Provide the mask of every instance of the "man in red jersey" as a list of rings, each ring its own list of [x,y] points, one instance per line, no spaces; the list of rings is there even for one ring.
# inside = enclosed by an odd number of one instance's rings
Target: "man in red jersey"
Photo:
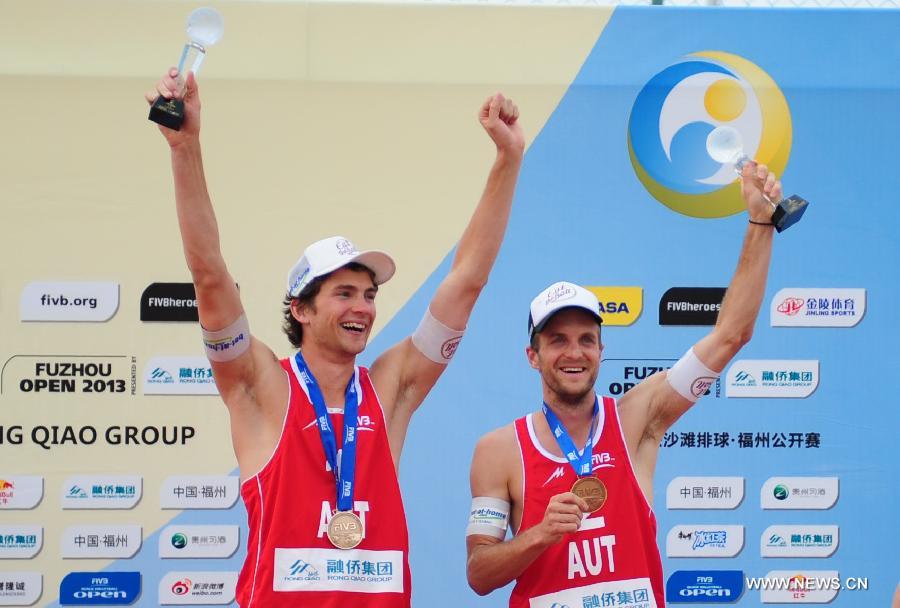
[[[410,599],[407,528],[396,473],[410,419],[452,358],[476,300],[486,282],[505,232],[525,145],[515,105],[499,93],[487,99],[479,111],[480,122],[496,146],[496,157],[483,195],[459,243],[450,272],[438,288],[416,332],[377,358],[369,371],[356,366],[356,358],[365,348],[374,319],[376,290],[394,274],[393,259],[379,251],[360,252],[344,237],[331,237],[311,244],[288,274],[284,329],[298,353],[281,362],[268,347],[251,336],[238,291],[222,257],[214,213],[204,178],[199,140],[200,106],[196,81],[190,73],[186,79],[185,119],[180,131],[159,127],[170,147],[178,218],[186,259],[194,282],[206,351],[221,395],[229,411],[233,444],[242,480],[241,492],[249,514],[248,556],[239,578],[236,596],[242,608],[262,606],[358,606],[372,608],[409,607]],[[178,72],[172,68],[145,97],[149,103],[176,95]]]
[[[664,607],[664,587],[652,503],[653,478],[659,445],[666,430],[702,396],[737,352],[750,339],[765,290],[772,245],[771,200],[781,199],[781,185],[765,167],[748,161],[742,171],[742,192],[750,217],[739,261],[713,331],[692,347],[669,371],[652,375],[616,401],[593,392],[603,348],[599,328],[602,322],[596,296],[582,287],[564,282],[553,284],[532,301],[529,319],[530,346],[525,349],[531,366],[541,373],[544,408],[482,437],[476,447],[471,470],[472,510],[467,533],[469,586],[483,595],[516,580],[509,606],[516,608],[548,608],[594,606]],[[513,537],[505,541],[507,526],[512,529]]]

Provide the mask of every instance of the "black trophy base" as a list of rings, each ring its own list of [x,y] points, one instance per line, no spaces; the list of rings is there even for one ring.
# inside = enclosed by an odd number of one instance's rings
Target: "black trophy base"
[[[792,195],[778,203],[772,216],[771,220],[779,233],[785,230],[800,220],[808,207],[809,202],[796,195]]]
[[[179,131],[184,121],[184,101],[176,99],[167,99],[160,95],[151,106],[148,119],[168,128]]]

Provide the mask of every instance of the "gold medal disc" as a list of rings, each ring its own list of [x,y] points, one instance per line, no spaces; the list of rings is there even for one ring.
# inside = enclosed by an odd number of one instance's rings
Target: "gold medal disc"
[[[334,513],[327,527],[327,535],[331,543],[336,547],[340,549],[351,549],[359,545],[363,537],[363,526],[359,517],[351,511],[339,511]]]
[[[572,486],[571,492],[583,499],[588,504],[589,512],[592,513],[602,508],[606,501],[607,497],[607,490],[604,483],[596,477],[592,476],[579,478]]]

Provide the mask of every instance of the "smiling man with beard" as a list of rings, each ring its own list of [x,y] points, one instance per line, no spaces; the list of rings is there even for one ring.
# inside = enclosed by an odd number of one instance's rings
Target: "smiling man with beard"
[[[765,290],[772,246],[771,200],[781,200],[781,185],[765,167],[748,161],[742,172],[742,193],[750,216],[740,258],[713,331],[692,347],[670,370],[651,375],[617,401],[594,393],[603,348],[598,300],[591,292],[575,284],[560,281],[544,290],[531,302],[528,328],[530,344],[525,350],[531,367],[541,373],[543,408],[479,439],[471,467],[472,510],[467,531],[468,584],[481,596],[516,580],[509,602],[510,608],[547,608],[622,605],[658,608],[665,607],[663,577],[652,504],[653,477],[660,442],[666,431],[705,393],[726,365],[750,339]],[[514,536],[505,541],[509,528]]]

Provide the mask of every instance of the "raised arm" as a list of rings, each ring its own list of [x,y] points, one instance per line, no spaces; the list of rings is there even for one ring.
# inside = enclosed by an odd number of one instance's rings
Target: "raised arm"
[[[545,549],[562,540],[565,535],[576,531],[582,520],[582,514],[588,508],[582,499],[569,492],[554,496],[548,505],[542,522],[517,534],[511,540],[504,540],[505,532],[478,522],[476,511],[478,499],[493,498],[511,504],[510,522],[521,518],[522,504],[521,489],[517,492],[511,489],[514,471],[521,468],[513,426],[507,426],[484,436],[477,444],[471,467],[470,480],[473,499],[473,513],[467,533],[467,577],[470,587],[480,595],[485,595],[515,580]]]
[[[429,306],[431,318],[446,330],[464,330],[475,302],[485,285],[499,250],[508,221],[516,183],[524,152],[524,137],[518,121],[518,107],[499,93],[486,100],[479,112],[479,121],[496,146],[496,156],[482,196],[460,240],[450,271],[438,288]],[[408,338],[381,356],[372,366],[372,375],[379,390],[390,424],[403,433],[410,417],[446,367],[446,361],[434,361],[441,356],[429,358]],[[399,439],[402,444],[402,435],[392,437],[392,442]]]
[[[188,73],[184,97],[185,119],[181,129],[177,131],[160,126],[160,130],[169,144],[175,191],[176,209],[185,258],[195,286],[200,322],[205,331],[214,333],[233,326],[243,316],[243,309],[235,282],[229,273],[220,249],[218,226],[204,175],[199,137],[201,112],[198,87],[193,74]],[[254,405],[258,396],[252,387],[260,380],[261,372],[272,374],[278,364],[270,350],[246,335],[251,347],[238,357],[225,361],[211,361],[218,389],[229,409],[245,409]],[[170,99],[177,90],[176,79],[179,73],[173,67],[145,97],[150,104],[160,95]]]
[[[749,218],[738,263],[720,310],[715,328],[691,349],[698,362],[716,375],[722,371],[744,345],[750,340],[764,295],[771,256],[774,228],[771,223],[771,204],[765,199],[780,200],[782,195],[780,181],[763,165],[747,162],[742,171],[742,194],[747,205]],[[630,450],[639,452],[636,465],[641,483],[649,497],[650,480],[659,442],[665,433],[697,400],[687,399],[673,388],[667,377],[672,371],[652,376],[627,393],[620,401],[619,407],[627,442]]]

